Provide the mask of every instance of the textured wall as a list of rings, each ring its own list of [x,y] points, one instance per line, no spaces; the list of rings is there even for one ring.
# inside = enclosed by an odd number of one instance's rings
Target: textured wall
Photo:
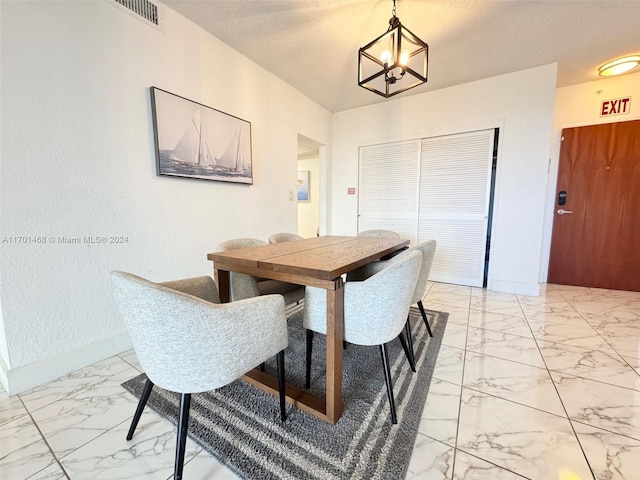
[[[164,31],[156,30],[106,2],[1,2],[2,70],[1,222],[3,236],[25,236],[36,238],[29,243],[1,245],[1,302],[7,348],[2,357],[10,370],[41,361],[54,377],[62,374],[55,358],[114,337],[124,332],[112,299],[107,273],[114,269],[127,270],[158,281],[213,272],[206,256],[221,241],[238,236],[268,237],[273,231],[295,231],[297,210],[289,195],[296,185],[298,132],[329,144],[331,116],[328,112],[173,11],[166,9]],[[148,88],[154,85],[250,121],[252,125],[254,186],[156,177]],[[62,243],[60,237],[124,236],[128,243],[114,244]],[[96,359],[87,357],[75,359],[79,365]]]

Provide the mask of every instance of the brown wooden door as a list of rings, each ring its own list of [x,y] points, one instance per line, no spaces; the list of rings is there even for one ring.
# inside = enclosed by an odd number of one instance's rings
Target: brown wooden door
[[[565,129],[562,133],[563,139],[561,146],[548,278],[549,283],[635,291],[640,291],[640,120]],[[563,206],[559,204],[559,194],[566,191],[566,202]],[[573,213],[558,214],[559,208]]]

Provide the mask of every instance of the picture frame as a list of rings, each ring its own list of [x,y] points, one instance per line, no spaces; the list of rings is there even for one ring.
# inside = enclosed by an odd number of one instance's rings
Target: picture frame
[[[178,177],[246,184],[253,185],[251,138],[251,123],[245,120],[161,89],[156,87],[150,87],[157,172],[158,176]]]
[[[310,172],[307,170],[303,171],[297,171],[297,198],[298,202],[303,202],[310,201],[309,188],[309,176]]]

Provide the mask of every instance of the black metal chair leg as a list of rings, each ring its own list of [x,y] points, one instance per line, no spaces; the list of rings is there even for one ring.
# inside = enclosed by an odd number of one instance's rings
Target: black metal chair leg
[[[407,317],[407,321],[405,325],[405,334],[410,354],[413,361],[414,366],[416,365],[415,356],[414,346],[412,337],[411,326],[409,317]]]
[[[277,369],[278,385],[280,406],[281,418],[282,422],[286,420],[286,410],[285,399],[286,395],[285,388],[285,372],[284,349],[277,354]]]
[[[391,420],[393,424],[397,424],[397,420],[396,413],[393,390],[391,377],[390,368],[387,355],[386,344],[380,345],[383,364],[384,368],[385,378],[390,406],[391,414]]]
[[[415,362],[406,342],[404,333],[400,332],[398,336],[399,340],[400,340],[401,344],[411,368],[412,372],[416,372],[415,366]]]
[[[427,319],[426,313],[421,300],[419,301],[418,302],[418,306],[420,310],[422,316],[429,335],[430,337],[434,337],[431,330]]]
[[[306,334],[306,366],[305,387],[307,389],[311,388],[310,387],[311,365],[312,351],[314,331],[307,329]]]
[[[151,380],[147,379],[136,410],[131,424],[126,438],[127,440],[131,440],[141,416],[142,413],[150,395],[154,385]]]
[[[261,372],[265,372],[265,362],[262,362],[259,366],[259,368]]]
[[[186,444],[191,397],[191,394],[184,393],[181,395],[179,419],[177,434],[177,440],[175,461],[174,474],[174,480],[181,480],[183,470]]]

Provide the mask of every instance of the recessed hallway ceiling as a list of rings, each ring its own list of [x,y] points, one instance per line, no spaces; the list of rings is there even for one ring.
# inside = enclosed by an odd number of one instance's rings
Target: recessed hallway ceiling
[[[566,86],[598,79],[596,68],[608,60],[626,54],[640,52],[638,21],[640,17],[640,0],[598,0],[397,0],[397,15],[405,26],[430,45],[429,82],[399,96],[408,96],[555,62],[559,64],[557,86]],[[391,16],[392,0],[162,0],[166,4],[332,112],[336,112],[388,100],[357,86],[357,50],[385,31]]]

